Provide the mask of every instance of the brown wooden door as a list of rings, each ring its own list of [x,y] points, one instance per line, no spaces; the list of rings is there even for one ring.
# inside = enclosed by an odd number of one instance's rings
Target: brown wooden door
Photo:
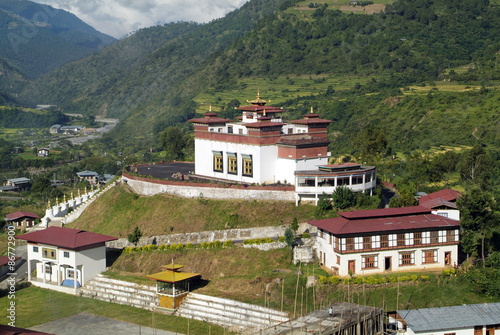
[[[474,335],[482,335],[483,333],[483,327],[481,326],[475,326],[474,329]]]
[[[355,260],[349,260],[348,263],[348,269],[353,275],[355,272]]]
[[[445,265],[451,265],[451,252],[445,252]]]

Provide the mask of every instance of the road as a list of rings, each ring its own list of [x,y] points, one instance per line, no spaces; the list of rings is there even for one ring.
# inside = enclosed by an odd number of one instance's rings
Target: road
[[[20,266],[16,270],[16,282],[19,282],[26,278],[28,269],[26,259],[27,261],[27,245],[24,241],[16,240],[15,257],[21,257],[22,261]],[[7,289],[7,280],[9,276],[5,274],[0,280],[0,289]]]

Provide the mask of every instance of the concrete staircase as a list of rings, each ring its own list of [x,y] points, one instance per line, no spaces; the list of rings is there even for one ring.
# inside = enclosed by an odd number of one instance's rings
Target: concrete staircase
[[[232,300],[215,297],[193,293],[189,293],[187,297],[182,303],[180,307],[177,311],[177,315],[184,317],[200,320],[215,324],[245,333],[252,333],[262,328],[263,329],[275,324],[288,321],[288,314],[260,306],[248,304]]]
[[[99,273],[95,278],[87,282],[80,290],[83,297],[92,298],[109,302],[127,305],[150,310],[157,306],[158,298],[156,291],[156,287],[143,285],[109,278]]]

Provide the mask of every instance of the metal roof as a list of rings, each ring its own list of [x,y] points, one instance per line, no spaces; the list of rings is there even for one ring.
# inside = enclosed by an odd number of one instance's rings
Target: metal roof
[[[487,325],[500,324],[500,303],[485,303],[481,304],[467,305],[409,310],[404,310],[398,311],[399,316],[404,320],[410,329],[414,332],[425,332],[466,328],[470,328],[476,326],[483,326]]]

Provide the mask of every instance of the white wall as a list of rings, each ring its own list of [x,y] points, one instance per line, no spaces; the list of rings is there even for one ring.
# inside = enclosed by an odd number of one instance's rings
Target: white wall
[[[79,251],[76,255],[77,266],[81,266],[83,274],[82,286],[89,280],[93,278],[98,274],[106,270],[106,247],[105,246]]]

